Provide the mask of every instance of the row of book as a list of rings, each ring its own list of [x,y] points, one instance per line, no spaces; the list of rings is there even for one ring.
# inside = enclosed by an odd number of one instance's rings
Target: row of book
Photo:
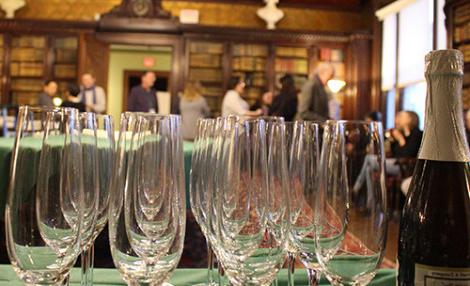
[[[267,46],[260,45],[240,44],[235,44],[237,45],[233,45],[232,54],[235,56],[244,56],[263,57],[267,57],[269,54],[269,50]]]
[[[46,44],[46,37],[40,36],[21,36],[19,37],[13,37],[12,39],[11,46],[14,47],[22,47],[41,48],[45,48]]]
[[[223,74],[219,71],[221,70],[213,69],[207,69],[199,68],[197,69],[191,69],[189,73],[189,79],[191,80],[195,80],[203,82],[220,82],[220,84],[223,80]]]
[[[242,71],[264,71],[266,68],[266,60],[265,58],[257,57],[234,57],[232,60],[232,68],[233,70]]]
[[[308,74],[308,61],[303,59],[282,59],[278,58],[275,62],[275,71],[279,73],[283,73],[302,74]]]
[[[221,87],[214,87],[207,86],[203,87],[203,95],[205,96],[212,97],[223,96],[224,92],[223,88]]]
[[[26,91],[37,92],[39,93],[42,89],[42,80],[21,79],[13,79],[11,82],[11,89],[17,91]]]
[[[57,49],[56,47],[55,52],[55,62],[58,63],[76,63],[78,59],[78,55],[77,50],[61,49]]]
[[[56,38],[54,46],[57,48],[64,49],[68,49],[77,50],[78,48],[78,39],[75,37],[68,37],[64,38]]]
[[[458,26],[454,28],[454,42],[457,43],[470,40],[470,22],[461,26]]]
[[[41,63],[29,62],[12,62],[10,65],[10,72],[11,76],[43,76],[44,72],[44,65],[41,61]]]
[[[207,67],[220,68],[221,66],[221,56],[217,54],[216,55],[212,54],[191,54],[190,57],[190,66],[193,67]]]
[[[77,69],[75,65],[65,64],[56,64],[54,67],[54,73],[56,77],[63,78],[75,78],[77,75]]]
[[[324,48],[320,48],[319,53],[319,59],[320,61],[339,62],[343,62],[344,60],[344,55],[343,50],[339,49]]]
[[[470,87],[470,74],[469,72],[465,72],[464,74],[463,81],[463,85],[466,86]]]
[[[462,97],[463,101],[464,109],[470,109],[470,87],[468,88],[464,88],[462,92]]]
[[[37,103],[38,97],[36,92],[26,91],[13,91],[12,93],[12,97],[13,103],[15,103],[19,105],[37,105]]]
[[[13,61],[30,62],[40,62],[44,61],[45,55],[45,49],[31,48],[16,48],[11,50],[11,60]]]
[[[464,61],[466,62],[470,62],[470,44],[465,44],[467,45],[460,45],[458,49],[463,53],[464,57]]]
[[[193,53],[199,53],[218,54],[223,54],[224,50],[224,48],[223,44],[215,43],[214,43],[194,42],[190,44],[190,52]]]
[[[454,24],[461,24],[470,21],[470,3],[462,5],[455,9],[454,14]]]
[[[308,58],[308,51],[306,48],[288,47],[277,47],[276,50],[276,56],[283,57],[293,57],[304,58]]]

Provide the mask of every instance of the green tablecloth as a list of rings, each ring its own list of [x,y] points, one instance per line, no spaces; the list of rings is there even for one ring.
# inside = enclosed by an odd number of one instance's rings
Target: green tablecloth
[[[0,138],[0,222],[3,218],[3,215],[6,202],[6,198],[9,175],[10,163],[11,152],[13,148],[14,142],[14,138]],[[191,163],[191,156],[194,144],[191,142],[184,142],[183,148],[184,150],[185,174],[186,182],[187,208],[189,208],[189,174]]]
[[[169,282],[176,286],[187,286],[204,282],[207,274],[206,270],[202,269],[177,269],[173,275]],[[125,285],[116,269],[95,269],[94,276],[94,284],[99,285]],[[381,269],[378,273],[373,281],[370,285],[375,286],[388,286],[395,285],[396,274],[395,270],[389,269]],[[0,286],[6,286],[23,285],[18,279],[10,265],[0,265]],[[296,272],[296,285],[303,286],[308,285],[305,270],[299,268]],[[71,284],[79,285],[80,275],[78,269],[72,270]],[[286,285],[286,271],[282,270],[279,276],[279,285]],[[322,285],[330,285],[324,280],[322,280]]]

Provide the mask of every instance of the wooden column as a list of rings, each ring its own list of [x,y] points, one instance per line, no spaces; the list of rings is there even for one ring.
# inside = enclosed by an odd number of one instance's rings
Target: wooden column
[[[353,34],[350,39],[350,43],[347,56],[348,57],[347,74],[347,88],[344,103],[344,110],[343,114],[345,119],[362,119],[367,113],[371,111],[372,106],[371,91],[372,76],[371,72],[372,62],[372,43],[370,35],[364,34]]]

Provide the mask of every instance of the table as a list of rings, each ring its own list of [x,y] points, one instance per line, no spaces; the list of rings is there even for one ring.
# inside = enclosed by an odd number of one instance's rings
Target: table
[[[198,283],[204,282],[207,274],[206,269],[177,269],[173,275],[169,282],[176,286],[189,286]],[[94,274],[94,285],[125,285],[116,269],[95,269]],[[395,285],[396,275],[396,271],[392,269],[380,269],[370,286],[388,286]],[[23,285],[18,279],[10,265],[0,265],[0,286],[10,286]],[[300,286],[307,285],[306,272],[302,269],[298,269],[296,272],[296,285]],[[73,269],[71,279],[71,285],[79,285],[80,274],[79,273],[79,269]],[[287,274],[285,269],[282,269],[279,275],[279,285],[287,285],[286,282]],[[321,284],[322,285],[329,285],[323,278]]]
[[[3,219],[4,207],[5,209],[7,191],[9,176],[10,162],[11,152],[13,148],[14,142],[14,138],[0,138],[0,215]],[[194,146],[194,142],[185,141],[183,145],[185,169],[186,193],[186,205],[188,209],[190,207],[189,200],[189,178],[191,163],[191,157]]]

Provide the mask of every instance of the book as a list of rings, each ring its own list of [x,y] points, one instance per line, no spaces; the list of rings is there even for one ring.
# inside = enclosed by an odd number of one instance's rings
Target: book
[[[223,54],[223,50],[224,50],[223,44],[219,43],[196,42],[195,42],[191,42],[193,43],[190,43],[190,52],[193,53],[200,53],[219,54]]]
[[[31,48],[15,48],[11,50],[11,60],[13,61],[28,62],[40,62],[44,61],[45,55],[45,50],[43,49]]]

